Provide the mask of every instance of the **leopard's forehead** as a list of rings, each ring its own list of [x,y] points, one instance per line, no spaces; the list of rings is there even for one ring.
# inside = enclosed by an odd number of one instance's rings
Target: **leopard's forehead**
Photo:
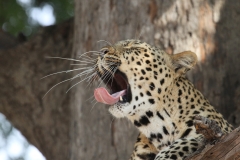
[[[167,53],[164,52],[164,51],[157,47],[151,45],[145,42],[139,41],[141,40],[130,39],[129,40],[119,41],[116,43],[112,45],[107,46],[102,48],[102,50],[106,50],[108,51],[106,56],[116,56],[123,61],[126,59],[133,57],[132,59],[139,58],[141,57],[145,59],[154,60],[154,58],[157,58],[159,62],[160,61],[164,61],[164,59],[168,58]],[[158,56],[156,57],[153,56]],[[143,60],[142,58],[141,60]]]
[[[141,44],[146,42],[141,42],[140,40],[130,39],[127,40],[119,41],[116,43],[114,44],[117,46],[130,46],[134,44]]]
[[[141,40],[130,39],[128,40],[120,41],[114,44],[114,48],[118,49],[122,48],[126,49],[130,49],[131,47],[131,49],[138,48],[151,48],[151,46],[145,42],[139,41]]]

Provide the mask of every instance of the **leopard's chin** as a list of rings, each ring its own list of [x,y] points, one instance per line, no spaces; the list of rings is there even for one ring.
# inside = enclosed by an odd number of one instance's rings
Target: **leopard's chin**
[[[118,118],[122,118],[127,116],[128,115],[124,112],[128,112],[126,111],[129,110],[130,103],[129,102],[123,103],[118,102],[116,103],[115,104],[110,106],[109,108],[109,112],[115,117]]]

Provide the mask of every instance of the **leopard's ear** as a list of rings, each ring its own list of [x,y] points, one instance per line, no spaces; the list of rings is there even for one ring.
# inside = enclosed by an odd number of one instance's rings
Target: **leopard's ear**
[[[171,55],[171,63],[172,63],[171,65],[173,69],[174,69],[176,73],[180,74],[184,74],[185,73],[189,70],[194,67],[197,62],[197,58],[196,54],[190,51],[184,51],[186,52],[182,52],[177,54]]]

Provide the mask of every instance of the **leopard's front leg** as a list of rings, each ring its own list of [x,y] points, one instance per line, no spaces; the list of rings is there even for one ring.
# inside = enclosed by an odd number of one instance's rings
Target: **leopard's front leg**
[[[158,152],[155,147],[149,140],[146,136],[141,133],[140,133],[135,144],[133,153],[132,154],[130,160],[154,160]]]
[[[202,146],[203,141],[202,140],[202,136],[200,135],[199,137],[193,138],[182,138],[177,140],[171,145],[165,148],[158,153],[154,160],[183,160],[189,155],[195,152],[198,148]]]

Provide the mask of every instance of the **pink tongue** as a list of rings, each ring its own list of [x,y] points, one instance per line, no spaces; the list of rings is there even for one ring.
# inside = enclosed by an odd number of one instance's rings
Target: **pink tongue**
[[[105,88],[101,87],[96,89],[95,89],[94,93],[95,99],[99,102],[110,105],[112,105],[119,101],[120,97],[121,96],[125,95],[126,91],[127,90],[123,90],[115,93],[111,95],[109,93]]]

